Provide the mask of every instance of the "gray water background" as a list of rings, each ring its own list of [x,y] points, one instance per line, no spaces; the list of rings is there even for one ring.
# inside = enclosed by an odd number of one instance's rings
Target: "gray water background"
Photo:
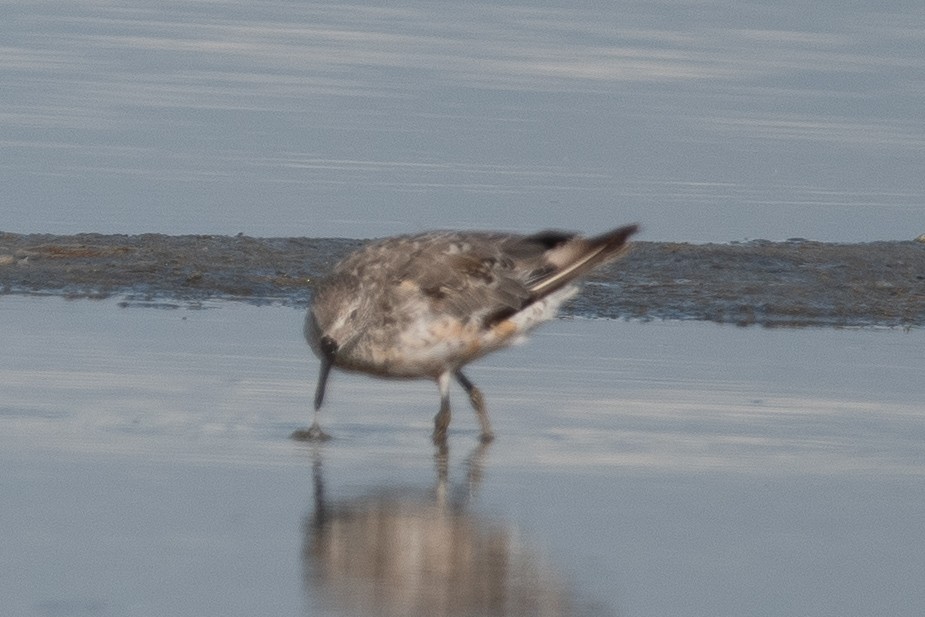
[[[13,352],[0,355],[0,595],[5,615],[51,617],[289,615],[570,615],[574,617],[857,616],[919,617],[924,609],[925,428],[922,331],[858,329],[759,329],[697,323],[559,319],[538,330],[528,343],[477,361],[468,373],[486,394],[497,436],[470,483],[465,462],[477,452],[477,422],[457,387],[447,466],[453,509],[439,515],[439,464],[429,437],[438,397],[434,383],[387,381],[340,373],[333,374],[321,422],[335,438],[318,449],[289,439],[290,431],[308,424],[317,364],[299,335],[303,311],[217,301],[200,310],[121,309],[114,301],[0,297],[4,341]],[[464,558],[447,562],[448,546],[489,573],[508,591],[533,589],[540,608],[512,601],[480,613],[488,594],[445,593],[446,611],[410,611],[443,590],[464,589],[474,574]],[[391,584],[370,593],[362,565],[352,568],[318,545],[376,554]],[[329,525],[318,525],[319,480],[323,481]],[[354,521],[374,523],[397,542],[359,531]]]
[[[334,3],[206,1],[49,3],[29,0],[0,3],[0,229],[17,232],[186,233],[367,237],[438,227],[529,229],[559,227],[591,231],[638,219],[648,240],[720,241],[801,237],[829,241],[909,239],[925,231],[925,8],[919,0],[892,2],[549,2],[503,3],[407,2],[384,8],[369,2]]]

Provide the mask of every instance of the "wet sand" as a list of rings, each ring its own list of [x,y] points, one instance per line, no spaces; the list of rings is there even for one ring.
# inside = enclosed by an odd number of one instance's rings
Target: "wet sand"
[[[856,244],[830,244],[796,239],[785,242],[756,241],[726,244],[692,244],[636,241],[627,258],[594,275],[577,301],[565,308],[565,315],[614,318],[703,320],[744,325],[787,326],[869,326],[908,327],[925,325],[925,243],[915,241]],[[305,306],[314,280],[324,275],[339,258],[362,243],[358,240],[298,238],[253,238],[245,236],[83,235],[68,236],[0,234],[0,294],[49,294],[75,298],[118,298],[127,305],[156,306],[186,306],[217,299],[234,299],[256,304],[276,303]]]
[[[498,438],[487,450],[478,448],[476,422],[459,390],[452,393],[456,408],[447,452],[436,451],[428,440],[437,389],[427,382],[388,382],[336,373],[322,420],[334,439],[318,448],[289,440],[289,432],[308,423],[316,363],[300,338],[301,310],[213,300],[175,310],[120,309],[119,299],[96,301],[7,296],[0,298],[0,321],[7,352],[0,356],[0,555],[0,596],[9,615],[559,615],[684,616],[748,615],[920,615],[924,607],[925,542],[921,514],[925,509],[925,346],[921,329],[742,329],[708,323],[566,319],[547,324],[525,345],[487,358],[472,367],[471,376],[486,394]]]

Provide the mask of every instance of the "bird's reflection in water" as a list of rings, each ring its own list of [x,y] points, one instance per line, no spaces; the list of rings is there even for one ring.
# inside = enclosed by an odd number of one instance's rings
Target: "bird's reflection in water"
[[[385,491],[339,504],[327,500],[320,455],[317,451],[314,466],[315,510],[306,518],[303,552],[304,575],[307,594],[344,614],[390,616],[519,616],[602,615],[610,612],[578,606],[562,578],[508,525],[468,512],[468,504],[480,484],[487,447],[481,444],[464,462],[465,481],[455,486],[450,481],[449,452],[445,446],[436,449],[436,487],[432,490],[393,492]]]

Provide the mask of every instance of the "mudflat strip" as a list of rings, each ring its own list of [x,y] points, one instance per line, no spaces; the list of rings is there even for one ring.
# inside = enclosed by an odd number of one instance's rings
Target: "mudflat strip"
[[[725,244],[696,244],[635,241],[628,256],[591,276],[581,295],[562,310],[562,315],[632,319],[692,319],[744,325],[853,327],[858,326],[912,327],[925,325],[925,242],[907,241],[837,244],[796,239],[784,242],[756,241]],[[18,234],[0,232],[0,294],[59,295],[74,298],[120,298],[126,306],[188,306],[219,299],[301,306],[307,303],[314,282],[345,254],[363,244],[363,240],[316,238],[256,238],[245,236],[196,236],[80,234],[76,235]]]

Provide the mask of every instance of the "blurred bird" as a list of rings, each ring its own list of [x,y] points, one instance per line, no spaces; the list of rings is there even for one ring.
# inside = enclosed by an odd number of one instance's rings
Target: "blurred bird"
[[[628,239],[639,230],[638,225],[628,225],[591,238],[555,230],[526,235],[485,232],[434,232],[381,239],[361,248],[338,263],[329,276],[318,284],[303,327],[306,340],[321,361],[312,426],[292,433],[295,439],[320,440],[328,438],[317,421],[331,367],[388,378],[429,378],[437,381],[441,405],[435,418],[434,443],[445,443],[450,417],[449,385],[452,377],[465,389],[480,423],[482,442],[494,439],[482,393],[461,371],[466,364],[495,350],[511,345],[539,324],[554,317],[560,305],[578,292],[580,280],[595,268],[617,259],[626,249]]]

